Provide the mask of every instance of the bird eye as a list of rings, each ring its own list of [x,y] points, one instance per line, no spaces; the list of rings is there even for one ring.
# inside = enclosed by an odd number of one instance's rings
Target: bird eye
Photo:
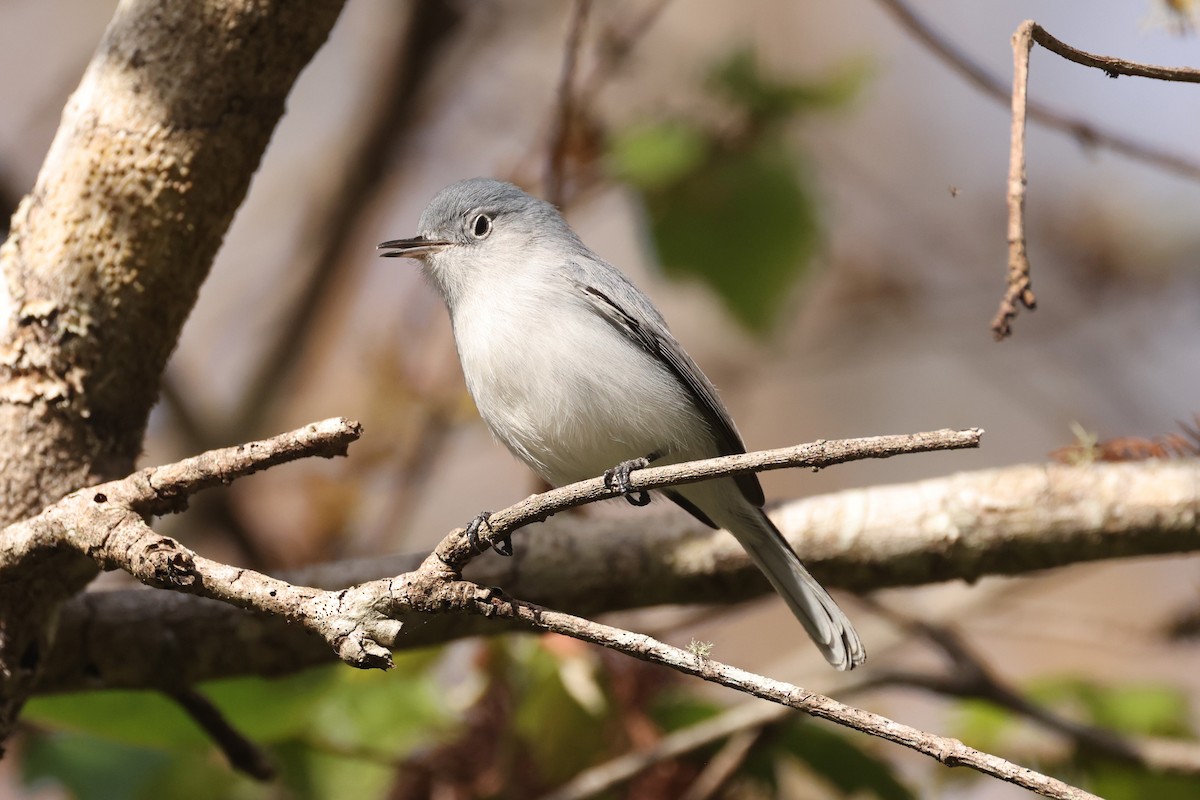
[[[492,220],[488,215],[480,214],[474,220],[471,227],[471,231],[473,236],[478,239],[486,238],[490,233],[492,229]]]

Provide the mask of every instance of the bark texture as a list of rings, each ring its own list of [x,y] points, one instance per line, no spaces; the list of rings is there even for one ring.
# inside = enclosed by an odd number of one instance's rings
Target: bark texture
[[[293,3],[282,0],[127,0],[121,3],[64,114],[33,191],[19,204],[0,261],[0,523],[23,519],[76,488],[131,473],[165,364],[226,231],[245,194],[296,77],[325,40],[343,4],[339,0]],[[96,567],[80,554],[49,550],[38,559],[23,559],[18,570],[0,570],[0,737],[11,725],[49,647],[58,606],[93,577]]]
[[[1200,460],[1078,466],[1028,465],[961,474],[913,483],[847,491],[790,502],[772,510],[772,517],[823,585],[864,591],[997,575],[1019,575],[1093,560],[1200,551]],[[769,586],[729,534],[710,530],[664,505],[629,518],[558,516],[514,536],[515,558],[484,557],[470,565],[466,577],[528,601],[584,615],[664,604],[727,603],[772,593]],[[64,606],[62,642],[50,655],[39,691],[164,687],[238,675],[279,675],[335,660],[335,653],[320,636],[282,619],[194,596],[141,589],[84,594]],[[413,555],[326,564],[279,576],[292,585],[336,589],[414,571],[424,556]],[[502,633],[515,627],[505,619],[438,614],[413,616],[392,645],[397,649],[417,648],[473,635]],[[241,573],[239,584],[253,579]]]

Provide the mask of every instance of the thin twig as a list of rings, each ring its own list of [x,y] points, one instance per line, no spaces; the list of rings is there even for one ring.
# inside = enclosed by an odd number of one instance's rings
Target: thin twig
[[[710,719],[688,726],[661,739],[652,747],[627,753],[578,774],[567,783],[544,796],[541,800],[587,800],[624,783],[654,765],[676,758],[743,731],[757,729],[776,722],[793,713],[792,709],[772,703],[749,701],[735,706]]]
[[[1052,36],[1041,26],[1030,19],[1018,27],[1018,33],[1027,26],[1034,41],[1045,48],[1070,61],[1086,66],[1102,70],[1107,76],[1115,78],[1121,75],[1154,79],[1175,82],[1185,82],[1200,83],[1200,69],[1185,67],[1168,67],[1145,64],[1115,57],[1093,54],[1073,47]]]
[[[69,547],[83,553],[104,568],[124,570],[148,585],[206,597],[301,624],[324,637],[343,661],[364,668],[389,668],[392,663],[390,651],[408,615],[440,610],[466,601],[455,592],[476,593],[475,585],[457,582],[457,570],[476,554],[461,529],[451,533],[415,572],[338,591],[321,591],[213,561],[148,528],[142,515],[180,511],[191,493],[300,457],[341,455],[361,431],[357,423],[333,418],[268,440],[211,452],[70,494],[36,517],[10,526],[2,533],[9,545],[9,568],[19,568],[23,556]],[[983,431],[974,429],[829,442],[654,468],[635,473],[633,489],[648,489],[739,473],[800,465],[819,467],[861,458],[977,446]],[[493,537],[570,507],[616,495],[599,477],[525,500],[499,513]]]
[[[1167,739],[1159,737],[1129,736],[1094,725],[1069,719],[1031,701],[1020,692],[997,677],[981,656],[972,650],[957,632],[946,626],[918,620],[867,599],[876,612],[932,643],[951,663],[953,672],[941,675],[892,670],[878,671],[868,679],[875,686],[909,686],[945,696],[982,700],[1014,713],[1066,738],[1077,748],[1153,771],[1195,776],[1200,774],[1200,747],[1195,742]]]
[[[751,750],[763,734],[763,727],[744,729],[733,733],[723,747],[708,762],[704,769],[683,794],[680,800],[711,800],[733,777],[749,755]]]
[[[146,469],[113,484],[135,489],[132,493],[123,493],[122,501],[129,502],[134,510],[157,514],[175,512],[178,501],[207,488],[224,484],[272,467],[304,458],[344,456],[350,443],[358,439],[362,431],[359,423],[343,418],[330,418],[267,439],[211,451],[170,464]]]
[[[1009,253],[1007,271],[1007,288],[990,328],[998,341],[1011,335],[1011,323],[1018,311],[1017,302],[1032,311],[1037,304],[1031,286],[1030,267],[1026,250],[1025,223],[1025,138],[1029,57],[1034,42],[1064,58],[1084,66],[1100,69],[1111,77],[1125,75],[1180,82],[1200,82],[1200,70],[1189,68],[1173,68],[1141,64],[1123,59],[1093,54],[1069,46],[1052,36],[1033,20],[1025,20],[1013,34],[1014,70],[1012,97],[1012,117],[1008,190],[1008,233]]]
[[[630,18],[623,17],[618,23],[620,27],[615,26],[601,32],[598,38],[597,55],[596,61],[590,73],[582,82],[578,95],[582,104],[590,104],[601,89],[641,40],[651,29],[672,0],[652,0],[640,15]]]
[[[797,712],[790,708],[757,700],[750,700],[727,707],[717,715],[668,733],[648,747],[624,753],[610,760],[584,770],[540,800],[589,800],[615,788],[658,764],[673,760],[731,737],[741,732],[759,730],[783,721]],[[878,682],[869,675],[856,674],[838,682],[831,694],[843,698],[879,688]],[[880,652],[880,642],[874,642],[873,655],[879,663],[887,663],[887,653],[908,642],[911,635],[892,630],[893,641],[883,643],[884,652]],[[952,605],[939,609],[940,614],[963,614],[967,609]],[[875,609],[879,607],[868,595],[857,599]],[[984,595],[995,595],[1000,591],[994,586]],[[886,639],[889,633],[881,630],[879,638]],[[978,609],[980,603],[974,600],[972,605]]]
[[[631,473],[630,486],[633,491],[649,490],[744,473],[803,467],[818,469],[851,461],[933,451],[977,448],[984,430],[973,428],[956,431],[947,429],[913,434],[838,440],[819,440],[809,444],[642,469]],[[506,538],[514,531],[533,522],[542,521],[562,511],[599,500],[617,497],[622,492],[605,484],[604,478],[594,478],[534,495],[489,516],[485,531],[480,531],[479,542],[489,546]],[[467,539],[465,528],[452,531],[436,548],[429,558],[458,571],[482,551],[474,547]]]
[[[550,137],[549,156],[547,161],[545,179],[545,199],[552,204],[560,206],[564,197],[566,156],[570,143],[575,111],[574,98],[574,84],[579,52],[591,7],[591,0],[575,0],[573,7],[557,90],[556,111]]]
[[[256,569],[266,569],[271,561],[254,532],[249,528],[225,493],[204,495],[190,507],[192,512],[187,519],[191,530],[210,527],[234,544],[242,553],[241,563]],[[160,401],[172,416],[175,429],[183,438],[187,453],[209,448],[216,438],[210,426],[201,420],[192,404],[178,389],[176,376],[169,368],[162,378]]]
[[[493,598],[488,612],[502,618],[519,619],[531,628],[563,634],[625,653],[641,660],[664,665],[687,674],[801,711],[815,717],[915,750],[948,766],[963,766],[1017,785],[1044,796],[1066,800],[1095,800],[1095,796],[1061,781],[968,746],[958,740],[932,734],[789,684],[751,673],[665,644],[649,637],[525,603]]]
[[[377,93],[381,101],[370,104],[363,120],[355,128],[356,138],[328,185],[314,187],[309,193],[318,199],[308,207],[301,242],[291,251],[301,259],[289,269],[306,275],[300,294],[275,329],[223,435],[234,440],[257,435],[264,419],[296,370],[299,359],[308,352],[308,340],[319,328],[314,321],[341,277],[359,261],[342,257],[357,229],[355,224],[379,193],[387,177],[387,159],[412,128],[414,102],[423,81],[430,72],[428,65],[459,21],[453,3],[435,0],[408,5],[385,4],[380,10],[380,24],[392,24],[397,28],[391,48],[372,59],[372,69],[382,75]]]
[[[621,62],[627,59],[641,41],[671,4],[671,0],[652,0],[637,17],[620,17],[614,25],[602,31],[596,39],[596,58],[591,72],[582,80],[578,94],[581,104],[590,104],[618,70]]]
[[[1175,153],[1168,152],[1124,136],[1114,131],[1101,128],[1086,120],[1064,114],[1046,105],[1031,101],[1027,105],[1028,120],[1045,127],[1062,131],[1072,136],[1083,145],[1090,147],[1103,147],[1131,158],[1194,180],[1200,180],[1200,162]],[[893,14],[902,25],[954,71],[986,94],[1007,104],[1011,99],[1010,84],[989,72],[933,29],[902,0],[878,0],[882,5]]]
[[[1129,464],[1025,465],[812,497],[775,507],[771,516],[824,585],[861,591],[948,581],[974,582],[987,575],[1018,575],[1097,560],[1195,552],[1200,548],[1200,526],[1196,514],[1200,467],[1195,460]],[[734,541],[664,508],[646,510],[635,519],[595,516],[528,528],[517,559],[483,558],[471,564],[473,580],[533,601],[587,615],[664,604],[728,604],[769,594],[769,586]],[[128,590],[89,594],[66,604],[40,691],[84,690],[99,683],[116,688],[158,686],[165,671],[193,682],[236,675],[288,673],[330,660],[332,652],[300,627],[194,598]],[[340,562],[283,574],[289,583],[334,590],[416,570],[425,554]],[[427,616],[390,644],[396,649],[412,649],[495,632],[501,627],[486,620]],[[245,572],[240,582],[251,582],[254,574]]]
[[[150,584],[172,583],[181,570],[187,570],[186,557],[174,541],[156,534],[142,521],[144,516],[168,514],[183,510],[191,494],[281,464],[308,457],[345,455],[348,445],[362,434],[358,423],[342,418],[333,418],[264,440],[212,451],[165,466],[144,469],[122,479],[78,490],[44,509],[39,515],[8,525],[0,534],[5,546],[0,554],[0,583],[10,574],[18,575],[28,562],[53,552],[74,549],[92,558],[104,567],[125,569]]]
[[[575,86],[569,97],[570,107],[569,115],[570,129],[577,134],[592,122],[589,111],[594,105],[598,95],[658,19],[672,0],[651,0],[642,12],[634,16],[621,15],[616,23],[603,29],[596,35],[595,53],[589,72],[578,80],[571,78],[568,82]],[[564,164],[555,170],[548,167],[544,170],[543,181],[547,188],[546,198],[564,210],[579,201],[582,195],[594,188],[601,180],[600,172],[584,171],[573,176],[571,181],[565,181],[565,149]],[[564,115],[561,81],[558,99],[545,126],[550,132],[545,139],[551,143],[550,152],[544,159],[548,165],[554,158],[555,147],[560,144],[569,150],[570,140],[564,137],[568,129],[558,122]],[[522,157],[521,162],[512,172],[522,176],[532,169],[531,163],[543,161],[543,146],[539,144]],[[559,175],[557,189],[550,186],[550,173]],[[571,56],[569,46],[565,55],[563,75],[566,79],[566,57]]]
[[[224,754],[232,767],[259,781],[269,781],[275,777],[277,768],[268,754],[236,729],[212,702],[198,691],[188,688],[180,688],[166,692],[208,735]]]
[[[1013,37],[1014,68],[1010,141],[1010,162],[1007,186],[1008,220],[1008,261],[1007,288],[991,326],[993,333],[998,341],[1011,335],[1011,322],[1018,313],[1017,302],[1032,311],[1036,306],[1036,299],[1031,286],[1030,266],[1027,255],[1025,227],[1026,162],[1025,157],[1025,138],[1029,57],[1032,43],[1027,27],[1033,23],[1026,21]]]

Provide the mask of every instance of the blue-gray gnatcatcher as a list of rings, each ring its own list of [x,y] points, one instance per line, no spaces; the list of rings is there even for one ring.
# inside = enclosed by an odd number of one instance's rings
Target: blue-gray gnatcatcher
[[[385,256],[416,257],[447,305],[467,387],[489,429],[509,450],[555,487],[605,474],[640,505],[649,498],[629,491],[629,472],[651,463],[666,464],[744,452],[744,444],[713,386],[673,336],[658,310],[623,274],[588,250],[553,206],[507,183],[477,177],[442,189],[421,215],[417,237],[384,242]],[[796,615],[827,660],[837,669],[850,669],[865,661],[865,651],[848,618],[808,572],[761,508],[765,500],[757,475],[747,474],[668,488],[664,494],[702,522],[731,532]]]

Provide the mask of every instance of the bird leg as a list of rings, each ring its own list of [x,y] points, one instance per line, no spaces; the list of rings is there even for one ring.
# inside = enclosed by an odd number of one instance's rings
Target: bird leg
[[[465,534],[469,543],[476,552],[483,552],[486,548],[480,546],[479,530],[486,525],[491,530],[489,522],[492,512],[488,511],[482,511],[468,525],[465,530]],[[511,557],[513,553],[511,535],[506,535],[491,543],[492,547],[500,556]]]
[[[631,505],[638,506],[646,506],[650,501],[650,496],[646,490],[637,491],[633,490],[630,480],[630,476],[633,471],[645,468],[661,455],[658,453],[652,453],[647,456],[624,461],[604,473],[604,484],[606,488],[618,490]]]

